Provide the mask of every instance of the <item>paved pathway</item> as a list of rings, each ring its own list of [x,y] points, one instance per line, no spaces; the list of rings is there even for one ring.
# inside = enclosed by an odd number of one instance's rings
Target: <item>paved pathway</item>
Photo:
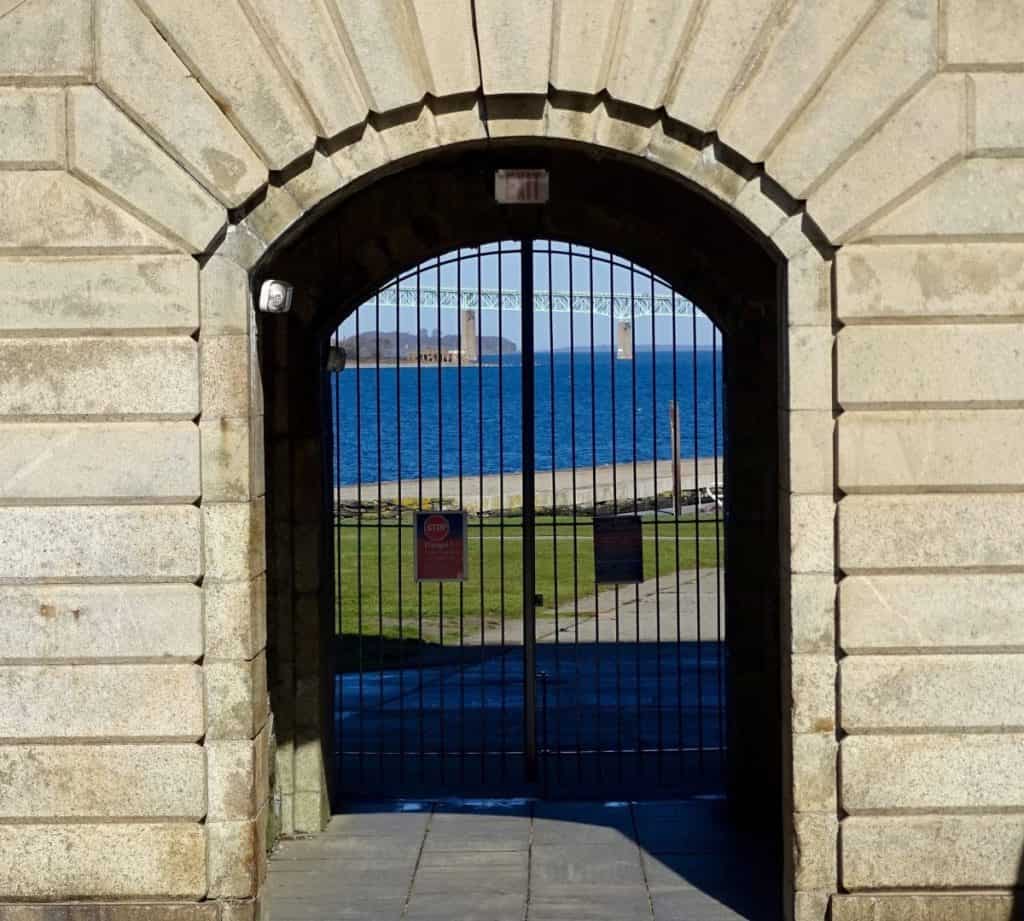
[[[722,800],[694,800],[657,803],[558,803],[509,801],[366,804],[334,818],[326,835],[283,843],[271,858],[269,885],[271,921],[741,921],[778,921],[778,854],[752,834],[732,829]]]

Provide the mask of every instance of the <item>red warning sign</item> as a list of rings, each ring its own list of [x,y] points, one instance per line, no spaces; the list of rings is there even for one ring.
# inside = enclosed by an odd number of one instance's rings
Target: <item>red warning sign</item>
[[[415,573],[417,581],[465,581],[467,571],[467,515],[464,511],[447,512],[417,512],[415,516]]]

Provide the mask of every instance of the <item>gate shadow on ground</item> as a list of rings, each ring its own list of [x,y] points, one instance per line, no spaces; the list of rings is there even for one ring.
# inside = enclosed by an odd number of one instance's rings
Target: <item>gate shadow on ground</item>
[[[547,802],[505,799],[351,803],[320,838],[284,843],[271,861],[270,890],[274,921],[339,917],[402,921],[556,921],[680,921],[778,921],[781,915],[779,847],[768,835],[736,826],[723,799],[658,802]]]
[[[401,647],[401,654],[415,653],[405,668],[381,666],[396,649],[377,648],[377,638],[365,638],[354,669],[335,675],[335,765],[338,796],[363,798],[538,795],[547,798],[665,798],[723,792],[726,726],[724,644],[703,642],[542,643],[537,646],[536,718],[539,774],[533,781],[523,775],[525,689],[522,646]]]

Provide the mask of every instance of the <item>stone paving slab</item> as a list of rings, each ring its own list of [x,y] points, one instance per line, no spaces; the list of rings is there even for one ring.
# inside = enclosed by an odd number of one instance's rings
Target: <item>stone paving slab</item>
[[[778,854],[749,834],[732,829],[723,800],[657,802],[547,802],[497,800],[472,802],[364,803],[333,819],[326,835],[281,843],[272,857],[268,889],[273,921],[577,921],[779,921]]]

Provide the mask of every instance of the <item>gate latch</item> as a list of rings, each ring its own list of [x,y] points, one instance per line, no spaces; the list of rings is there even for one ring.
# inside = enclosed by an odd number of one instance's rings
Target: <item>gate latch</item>
[[[535,594],[533,597],[533,603],[535,607],[543,607],[544,603],[544,599],[542,594]]]

